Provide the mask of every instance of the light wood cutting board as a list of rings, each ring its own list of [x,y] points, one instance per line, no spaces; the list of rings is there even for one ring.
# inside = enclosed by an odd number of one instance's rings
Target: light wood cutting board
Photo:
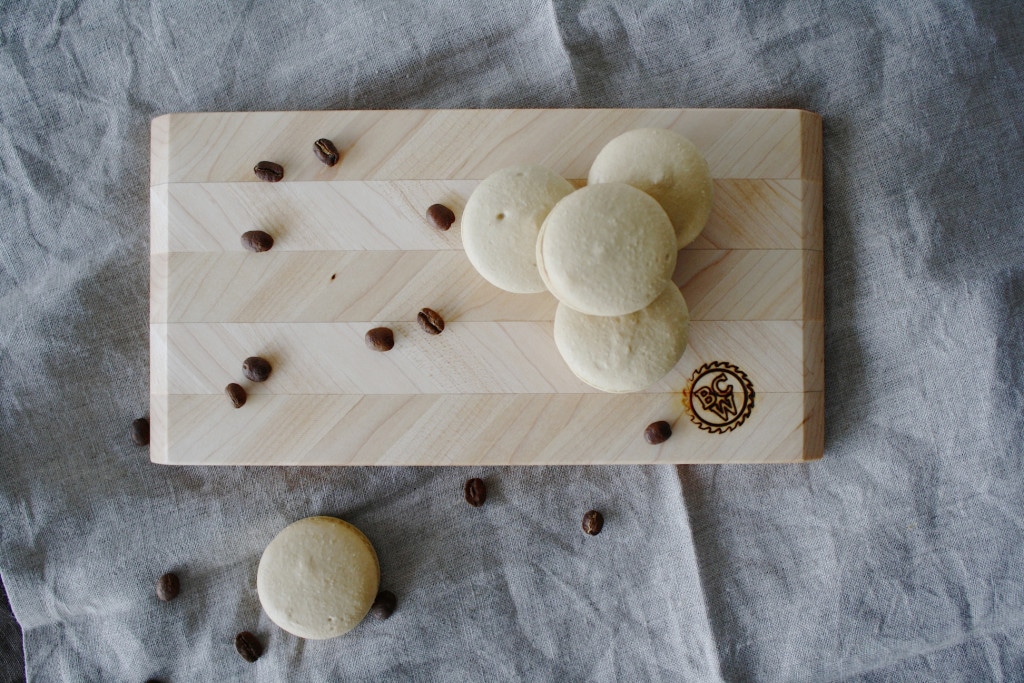
[[[151,459],[157,463],[225,465],[407,465],[793,462],[819,458],[824,448],[821,121],[815,114],[796,110],[457,110],[170,114],[152,122],[151,211]],[[640,126],[674,129],[691,139],[708,159],[714,180],[713,212],[702,236],[680,253],[676,276],[692,316],[689,347],[671,375],[643,393],[616,395],[597,392],[574,377],[559,356],[551,336],[555,300],[549,294],[515,295],[496,290],[474,271],[462,251],[459,224],[441,233],[423,218],[429,204],[446,203],[458,216],[479,179],[513,164],[541,163],[582,186],[590,164],[607,140]],[[369,351],[362,342],[365,331],[383,324],[395,329],[396,347],[386,354]],[[274,369],[269,381],[255,385],[242,377],[241,361],[254,354],[269,359]],[[242,232],[262,228],[276,238],[272,251],[254,255],[240,246]],[[417,327],[415,315],[425,306],[439,311],[448,323],[441,336],[428,336]],[[320,164],[311,150],[314,139],[332,138],[344,157],[333,169]],[[644,442],[643,429],[656,419],[671,422],[674,436],[657,447]],[[257,181],[252,168],[261,159],[283,164],[286,177],[274,184]],[[250,393],[247,404],[236,411],[223,392],[229,382],[241,383]]]

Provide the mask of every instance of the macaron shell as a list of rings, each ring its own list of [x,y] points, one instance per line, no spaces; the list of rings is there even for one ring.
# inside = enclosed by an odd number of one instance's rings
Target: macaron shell
[[[666,129],[635,129],[612,139],[598,154],[589,171],[588,183],[592,185],[613,182],[625,183],[645,192],[658,201],[671,220],[677,236],[677,247],[682,248],[694,240],[704,228],[710,215],[713,189],[709,166],[703,156],[693,143],[683,136]]]
[[[689,312],[684,298],[677,286],[672,284],[651,304],[643,310],[626,315],[610,317],[585,315],[561,304],[557,308],[554,320],[554,339],[561,356],[575,375],[589,385],[606,392],[621,393],[640,391],[656,383],[671,371],[684,353],[688,339]]]
[[[608,316],[622,315],[643,309],[662,292],[671,278],[677,259],[676,238],[670,221],[658,203],[645,193],[625,184],[611,183],[585,187],[569,195],[556,204],[545,220],[537,239],[538,266],[543,281],[560,302],[583,313]]]
[[[306,639],[324,639],[339,636],[354,628],[367,614],[378,592],[380,576],[379,561],[371,543],[355,526],[334,517],[317,516],[300,520],[286,527],[270,542],[262,555],[257,573],[257,592],[263,609],[274,623],[290,633]]]
[[[467,201],[461,220],[463,246],[467,256],[480,275],[497,287],[513,293],[534,293],[546,291],[546,287],[539,273],[536,258],[536,242],[543,221],[555,204],[575,189],[569,182],[544,166],[525,165],[503,169],[487,177],[474,190]]]

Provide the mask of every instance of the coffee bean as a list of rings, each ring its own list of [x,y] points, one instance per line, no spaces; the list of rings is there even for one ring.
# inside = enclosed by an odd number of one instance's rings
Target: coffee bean
[[[600,533],[603,527],[604,520],[600,512],[593,510],[589,510],[584,516],[582,522],[582,528],[584,532],[590,535],[596,535]]]
[[[150,422],[145,418],[138,418],[131,423],[131,439],[134,444],[140,446],[145,446],[149,444],[150,440]]]
[[[156,595],[162,601],[166,602],[174,599],[179,594],[180,588],[180,584],[179,579],[175,573],[166,573],[159,578],[156,585]]]
[[[656,445],[665,442],[672,434],[672,430],[670,424],[666,421],[657,421],[647,426],[644,432],[644,438],[649,444]]]
[[[254,662],[258,660],[263,653],[264,649],[258,638],[252,632],[244,631],[237,634],[234,642],[236,650],[241,657],[249,662]]]
[[[464,489],[464,493],[467,503],[474,507],[479,507],[483,505],[486,500],[487,494],[485,483],[479,478],[473,478],[466,481]]]
[[[381,591],[376,597],[370,609],[370,613],[377,618],[383,620],[389,618],[395,610],[397,605],[397,598],[391,591]]]
[[[260,357],[249,357],[244,360],[242,366],[245,377],[251,381],[259,383],[267,380],[271,373],[272,369],[270,363],[266,360]]]
[[[258,178],[266,182],[278,182],[284,177],[284,170],[282,166],[274,162],[268,161],[260,161],[254,166],[254,171]]]
[[[269,234],[260,230],[253,230],[242,233],[241,240],[242,246],[249,251],[258,253],[269,251],[272,247],[274,243],[273,237]]]
[[[225,392],[236,409],[242,407],[246,402],[247,398],[247,394],[244,388],[240,385],[236,383],[230,383],[225,387]]]
[[[452,226],[456,218],[454,212],[449,208],[441,204],[433,204],[427,210],[427,217],[439,230],[446,231]]]
[[[339,154],[337,149],[331,140],[322,138],[315,141],[313,145],[315,155],[321,162],[330,167],[336,165],[339,159]]]
[[[441,315],[435,311],[429,308],[424,308],[418,314],[417,319],[420,326],[423,330],[429,334],[434,335],[440,334],[445,328],[445,322]]]
[[[392,329],[385,327],[380,327],[369,330],[364,337],[367,347],[375,351],[384,352],[391,350],[394,346],[394,335]]]

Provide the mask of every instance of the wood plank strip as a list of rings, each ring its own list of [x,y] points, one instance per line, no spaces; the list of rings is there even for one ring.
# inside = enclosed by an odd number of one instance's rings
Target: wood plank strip
[[[451,322],[440,336],[428,336],[413,322],[364,323],[247,324],[189,323],[151,325],[154,337],[166,337],[167,382],[156,381],[152,391],[174,394],[220,394],[228,382],[242,382],[241,363],[248,356],[259,355],[270,361],[274,369],[270,381],[250,387],[254,394],[537,394],[598,392],[577,379],[563,362],[552,339],[551,322]],[[745,370],[757,391],[794,392],[820,389],[819,380],[805,384],[804,324],[797,321],[692,322],[689,345],[677,367],[645,393],[682,391],[695,368],[711,360],[727,360]],[[397,342],[393,350],[382,354],[365,348],[364,332],[381,323],[393,328]]]
[[[632,394],[627,402],[610,394],[513,395],[253,395],[242,409],[235,410],[224,396],[180,395],[165,397],[170,448],[155,444],[154,461],[177,464],[248,465],[446,465],[506,464],[510,465],[571,464],[782,462],[820,456],[804,452],[808,415],[805,407],[818,405],[803,394],[759,392],[754,410],[744,425],[727,434],[708,434],[689,421],[682,408],[681,393]],[[657,447],[644,443],[642,434],[645,425],[662,418],[673,424],[673,437]]]
[[[800,158],[803,145],[801,114],[798,110],[715,109],[561,109],[549,110],[440,110],[280,112],[171,114],[153,120],[154,148],[167,130],[166,144],[152,166],[151,183],[256,181],[251,167],[263,158],[281,163],[286,169],[284,182],[310,180],[481,179],[500,168],[523,163],[541,163],[566,177],[585,178],[591,162],[604,144],[622,132],[641,127],[669,128],[689,137],[707,158],[714,178],[809,178]],[[319,137],[331,138],[343,153],[343,160],[332,169],[321,164],[312,154],[312,142]]]
[[[180,253],[152,255],[152,271],[164,284],[154,284],[150,322],[334,322],[378,320],[412,320],[425,305],[439,311],[447,320],[474,321],[552,320],[557,303],[548,293],[528,295],[510,294],[490,285],[475,270],[462,251],[272,252],[262,253]],[[713,251],[681,251],[674,278],[687,301],[692,320],[796,320],[804,313],[803,253],[797,250]]]
[[[800,232],[802,239],[801,248],[808,250],[823,251],[823,189],[820,182],[812,182],[802,181],[801,193],[802,226]]]
[[[821,116],[813,112],[807,111],[799,111],[801,135],[801,168],[800,177],[806,180],[821,183],[823,176],[823,122]]]
[[[445,204],[459,216],[479,180],[399,180],[391,181],[300,182],[268,184],[246,183],[179,183],[153,188],[151,205],[155,221],[176,226],[170,238],[154,224],[153,251],[194,252],[241,251],[239,236],[247,230],[262,229],[275,237],[274,251],[462,249],[461,234],[458,223],[445,233],[437,230],[424,219],[426,208],[435,203]],[[804,181],[724,179],[715,181],[713,211],[703,232],[687,249],[788,249],[810,248],[803,232],[808,226]]]
[[[681,252],[673,278],[682,290],[693,320],[797,320],[801,317],[804,302],[803,263],[805,251],[793,250],[720,251],[698,250]]]
[[[820,321],[824,319],[824,257],[822,252],[812,251],[801,252],[802,258],[801,293],[803,301],[799,318],[806,320]]]

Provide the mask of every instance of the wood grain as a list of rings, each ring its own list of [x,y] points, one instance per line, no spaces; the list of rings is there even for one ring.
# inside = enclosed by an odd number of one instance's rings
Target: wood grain
[[[794,462],[794,454],[820,458],[821,450],[807,450],[808,424],[816,424],[816,402],[806,393],[765,393],[758,394],[758,405],[745,425],[726,434],[710,435],[687,420],[679,393],[629,395],[629,401],[613,394],[529,394],[279,395],[252,395],[242,410],[234,410],[225,397],[209,395],[164,395],[154,397],[164,418],[152,423],[152,429],[169,430],[169,438],[151,443],[153,462],[204,465],[244,464],[351,465],[408,465],[412,458],[418,465],[548,465],[599,462],[609,464],[703,462],[742,463]],[[642,441],[643,429],[654,419],[665,419],[673,425],[673,437],[657,447]]]
[[[151,458],[167,464],[557,464],[580,463],[793,462],[820,457],[824,447],[824,313],[820,117],[796,110],[476,110],[172,114],[153,120],[151,179]],[[674,279],[686,298],[692,315],[689,347],[672,374],[643,393],[624,395],[598,393],[572,376],[556,352],[550,330],[556,301],[547,294],[513,295],[497,290],[477,275],[462,252],[459,222],[443,233],[424,221],[425,207],[439,201],[459,214],[479,180],[502,167],[522,163],[543,163],[580,186],[597,151],[615,135],[642,126],[672,128],[691,138],[709,160],[716,187],[712,215],[702,235],[681,253]],[[755,408],[739,429],[720,435],[699,429],[683,409],[684,390],[693,371],[708,361],[730,361],[747,373],[756,390]],[[366,349],[362,334],[380,323],[396,329],[397,346],[383,355]],[[241,378],[241,360],[250,355],[266,356],[275,366],[269,381],[255,385]],[[442,336],[427,336],[414,322],[424,305],[441,311],[449,322]],[[326,168],[312,155],[312,140],[331,137],[344,154],[339,166]],[[244,252],[238,236],[250,229],[264,229],[276,238],[270,253]],[[657,448],[642,441],[643,427],[658,418],[672,421],[675,435]],[[256,181],[251,167],[263,158],[284,164],[285,179],[276,185]],[[251,394],[244,408],[235,411],[222,391],[227,382],[242,382]]]
[[[265,357],[274,368],[271,379],[252,390],[280,394],[504,394],[589,393],[598,391],[579,381],[567,368],[554,346],[551,322],[504,322],[448,323],[440,336],[426,335],[415,322],[378,321],[359,323],[186,323],[151,326],[153,335],[166,338],[167,378],[151,388],[158,393],[184,394],[221,393],[227,383],[239,380],[242,361],[251,355]],[[760,390],[775,392],[821,390],[819,375],[812,386],[805,386],[805,325],[821,325],[796,321],[747,321],[739,322],[692,322],[690,341],[682,360],[667,377],[642,393],[682,391],[693,368],[724,356],[742,368]],[[385,353],[368,350],[363,339],[367,330],[382,324],[394,329],[395,349]]]
[[[642,127],[668,128],[687,136],[704,153],[714,178],[793,178],[820,181],[820,167],[803,161],[802,151],[813,146],[813,114],[796,110],[551,109],[547,110],[453,110],[282,112],[170,114],[155,119],[155,160],[152,166],[151,185],[186,182],[258,182],[251,169],[260,160],[276,161],[286,168],[284,181],[438,179],[481,179],[506,166],[534,163],[547,166],[567,178],[586,178],[591,162],[604,144],[623,132]],[[312,153],[312,142],[321,137],[332,139],[343,155],[342,163],[328,169]]]
[[[434,308],[448,320],[475,321],[552,320],[557,301],[548,294],[516,295],[498,289],[481,278],[461,251],[279,252],[275,250],[255,256],[249,253],[188,253],[154,254],[152,268],[166,284],[166,293],[154,290],[152,322],[286,322],[412,320],[423,306]],[[807,257],[800,250],[699,250],[681,252],[673,279],[683,292],[693,320],[801,320],[811,293],[804,292],[804,260],[820,265],[820,254]]]
[[[287,182],[272,184],[244,183],[182,183],[154,187],[151,200],[162,227],[153,249],[158,252],[241,252],[240,235],[248,230],[263,229],[275,238],[274,251],[462,250],[459,223],[446,233],[435,229],[424,220],[427,206],[442,202],[459,216],[478,180],[441,181],[399,180],[395,181]],[[715,180],[712,214],[700,236],[686,249],[801,249],[813,237],[814,217],[805,217],[807,181],[758,179],[740,180]],[[175,231],[165,239],[165,224],[174,223]]]

